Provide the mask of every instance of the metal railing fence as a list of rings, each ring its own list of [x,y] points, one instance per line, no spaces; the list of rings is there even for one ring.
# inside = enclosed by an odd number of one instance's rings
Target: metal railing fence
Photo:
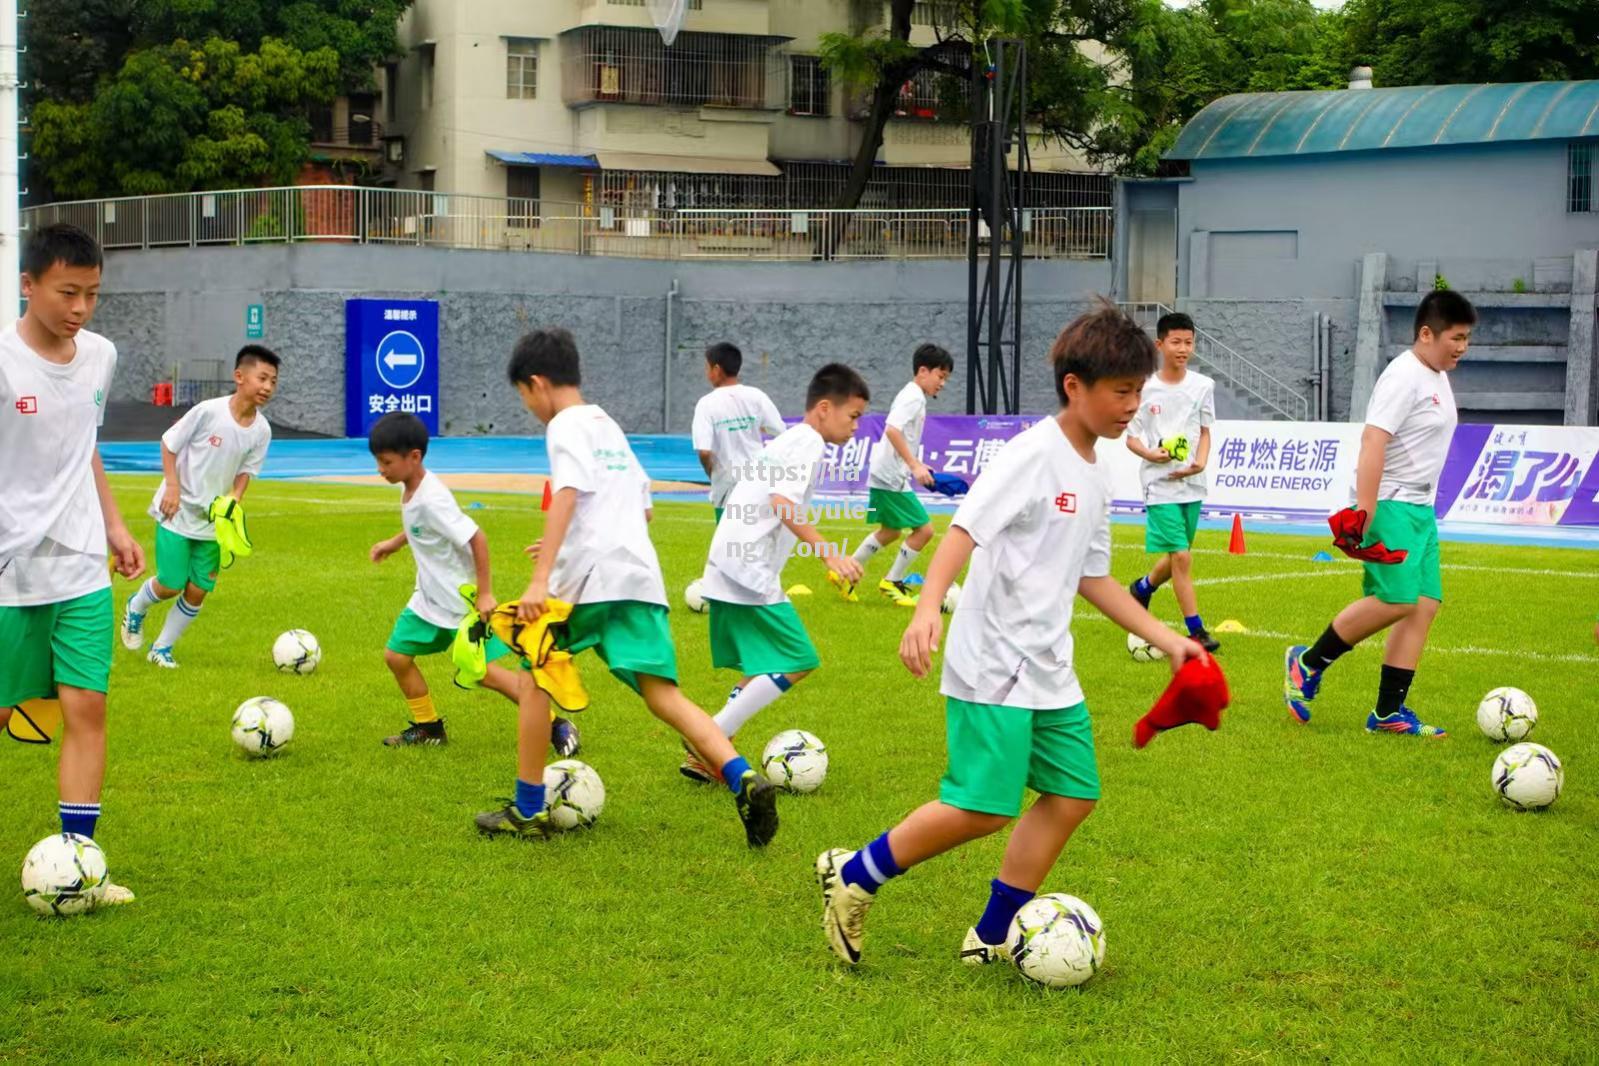
[[[1301,390],[1275,376],[1201,328],[1196,328],[1192,362],[1202,371],[1246,395],[1271,411],[1289,420],[1306,421],[1310,416],[1310,403]],[[1152,334],[1159,317],[1173,310],[1159,302],[1124,302],[1119,305]]]

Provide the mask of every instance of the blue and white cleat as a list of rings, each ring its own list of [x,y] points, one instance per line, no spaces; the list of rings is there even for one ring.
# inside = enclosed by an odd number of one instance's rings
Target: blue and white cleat
[[[1366,728],[1369,733],[1386,733],[1415,736],[1431,739],[1447,738],[1447,731],[1442,728],[1422,723],[1414,712],[1409,707],[1402,707],[1397,713],[1381,718],[1373,711],[1368,716]]]
[[[130,608],[125,610],[120,630],[121,641],[124,647],[129,650],[137,651],[143,646],[144,638],[142,631],[145,615],[132,612]]]
[[[178,665],[173,655],[171,647],[155,647],[150,650],[146,657],[148,662],[167,669],[177,669]]]
[[[1306,669],[1301,662],[1303,654],[1309,649],[1304,645],[1295,645],[1288,648],[1285,655],[1285,670],[1284,693],[1285,702],[1295,719],[1301,723],[1308,723],[1311,717],[1311,704],[1317,696],[1322,675],[1320,671],[1313,672]]]

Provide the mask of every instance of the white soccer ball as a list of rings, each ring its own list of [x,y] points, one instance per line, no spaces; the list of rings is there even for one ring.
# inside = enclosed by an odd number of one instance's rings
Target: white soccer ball
[[[99,846],[90,838],[79,834],[61,833],[42,839],[28,851],[21,873],[21,882],[24,898],[31,908],[43,915],[68,916],[86,912],[98,902],[101,888],[107,879],[107,861]]]
[[[1549,807],[1559,796],[1563,787],[1563,768],[1557,756],[1547,748],[1539,744],[1527,742],[1515,744],[1500,753],[1493,764],[1491,783],[1505,803],[1519,810],[1531,810]]]
[[[961,586],[957,583],[952,582],[945,594],[941,606],[942,613],[951,614],[957,609],[962,592]]]
[[[707,605],[701,591],[702,583],[700,579],[694,579],[684,590],[684,600],[689,609],[696,613],[704,613],[707,609]]]
[[[773,784],[795,793],[811,793],[819,789],[825,780],[829,764],[828,751],[820,739],[806,731],[796,729],[779,733],[765,747],[761,760],[762,773]]]
[[[1080,985],[1095,974],[1103,962],[1106,946],[1103,924],[1095,911],[1081,899],[1065,894],[1049,894],[1036,897],[1021,908],[1013,920],[1007,938],[1011,959],[1024,976],[1041,985],[1058,988]]]
[[[317,638],[308,631],[301,629],[291,629],[278,636],[273,646],[273,658],[278,670],[287,673],[303,675],[312,673],[320,663],[322,652]]]
[[[286,705],[272,697],[254,697],[241,704],[234,713],[232,721],[232,736],[235,743],[251,756],[271,755],[289,743],[294,733],[294,721],[292,713]]]
[[[1152,662],[1165,658],[1165,653],[1133,633],[1128,632],[1126,642],[1128,651],[1134,660],[1140,662]]]
[[[1535,703],[1527,693],[1514,687],[1501,687],[1491,690],[1479,703],[1476,713],[1477,725],[1489,739],[1497,741],[1519,741],[1530,735],[1537,722],[1538,714]]]
[[[546,788],[546,808],[552,825],[561,830],[569,830],[592,825],[602,812],[605,801],[605,789],[599,774],[586,763],[572,758],[551,763],[545,767],[543,780]]]

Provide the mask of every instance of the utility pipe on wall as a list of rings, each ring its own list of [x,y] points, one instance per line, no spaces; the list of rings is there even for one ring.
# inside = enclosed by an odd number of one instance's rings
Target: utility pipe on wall
[[[671,375],[675,343],[674,326],[675,301],[679,291],[678,281],[674,276],[665,297],[665,344],[663,356],[663,407],[661,433],[670,433],[671,397]]]

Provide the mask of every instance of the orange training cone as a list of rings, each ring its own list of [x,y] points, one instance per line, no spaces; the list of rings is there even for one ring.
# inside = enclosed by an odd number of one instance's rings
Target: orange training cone
[[[551,482],[548,478],[543,487],[543,492],[541,504],[541,510],[546,512],[550,509],[552,502],[552,491]]]
[[[1242,555],[1246,553],[1245,541],[1241,515],[1236,513],[1234,515],[1229,544],[1229,553]]]

